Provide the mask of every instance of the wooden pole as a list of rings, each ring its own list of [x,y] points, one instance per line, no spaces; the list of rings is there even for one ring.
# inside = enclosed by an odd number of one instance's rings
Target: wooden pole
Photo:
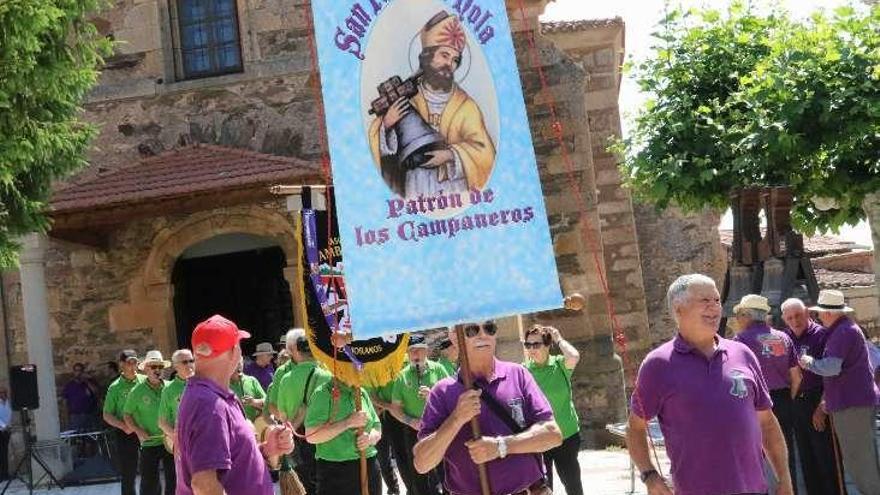
[[[459,350],[459,372],[466,390],[473,390],[473,379],[471,375],[463,325],[455,325],[456,337]],[[491,487],[486,464],[479,464],[477,465],[482,495],[491,495]],[[470,419],[470,424],[472,432],[472,437],[475,441],[482,437],[477,417]]]
[[[366,454],[365,450],[360,450],[360,477],[361,495],[369,495],[369,485]],[[355,408],[356,412],[360,412],[362,409],[362,404],[361,387],[359,386],[354,387],[355,401]],[[364,428],[358,428],[356,431],[356,439],[365,432]]]

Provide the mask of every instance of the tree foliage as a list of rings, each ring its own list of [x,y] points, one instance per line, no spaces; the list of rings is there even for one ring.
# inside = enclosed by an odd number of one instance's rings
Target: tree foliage
[[[53,180],[64,177],[84,165],[84,154],[94,133],[93,127],[78,119],[79,105],[89,89],[96,83],[102,58],[109,53],[110,42],[100,36],[88,16],[103,6],[103,0],[0,0],[0,267],[11,267],[17,263],[17,239],[25,233],[47,230],[48,224],[45,212]]]
[[[880,190],[880,7],[840,8],[829,14],[817,13],[807,20],[795,21],[774,5],[751,9],[736,1],[726,10],[672,10],[661,23],[655,36],[658,42],[651,57],[634,67],[636,81],[652,97],[637,116],[631,137],[615,146],[624,156],[622,167],[628,184],[643,198],[663,209],[672,202],[690,211],[708,206],[726,207],[731,190],[746,186],[791,186],[796,194],[792,220],[802,231],[835,230],[845,223],[855,223],[865,216],[861,205],[866,193]],[[824,211],[816,208],[816,198],[829,198],[837,207]]]

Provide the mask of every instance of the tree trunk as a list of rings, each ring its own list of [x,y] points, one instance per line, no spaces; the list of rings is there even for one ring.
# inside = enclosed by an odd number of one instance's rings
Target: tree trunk
[[[863,205],[871,231],[874,249],[873,250],[873,259],[875,278],[875,287],[880,288],[880,252],[877,251],[880,250],[880,192],[876,192],[866,196]],[[878,303],[880,303],[880,290],[878,290]]]

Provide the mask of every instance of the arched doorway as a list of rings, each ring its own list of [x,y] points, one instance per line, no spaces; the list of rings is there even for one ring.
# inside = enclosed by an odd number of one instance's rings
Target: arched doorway
[[[224,315],[252,334],[252,338],[241,343],[246,356],[252,352],[257,343],[264,342],[276,343],[285,332],[293,326],[293,311],[289,284],[284,275],[284,270],[287,264],[285,253],[274,239],[243,233],[228,233],[215,236],[191,246],[182,252],[176,261],[172,270],[173,300],[178,347],[189,347],[192,330],[197,323],[214,314]]]

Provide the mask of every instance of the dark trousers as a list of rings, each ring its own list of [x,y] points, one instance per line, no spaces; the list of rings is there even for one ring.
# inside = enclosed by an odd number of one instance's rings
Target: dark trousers
[[[414,492],[408,492],[408,494],[419,495],[439,495],[443,492],[439,488],[442,484],[442,478],[439,470],[435,469],[425,474],[421,474],[416,471],[414,467],[414,457],[412,454],[414,447],[418,440],[416,430],[403,424],[403,433],[406,450],[409,454],[400,461],[399,466],[400,469],[404,469],[402,465],[406,465],[406,469],[410,471],[412,478]]]
[[[840,494],[838,478],[843,476],[843,470],[841,465],[835,461],[833,440],[829,426],[822,432],[815,430],[812,423],[812,417],[821,400],[822,390],[801,392],[794,400],[794,426],[796,442],[802,470],[808,495],[846,495],[846,487]]]
[[[295,440],[295,449],[294,453],[295,465],[294,470],[299,478],[307,494],[311,495],[316,492],[317,479],[315,454],[316,452],[316,446],[306,441],[305,439],[296,437]],[[300,429],[299,433],[304,435],[304,429]]]
[[[134,434],[126,434],[120,430],[116,430],[116,462],[118,471],[121,476],[121,495],[136,495],[135,485],[135,481],[137,474],[140,455],[140,447],[138,437]]]
[[[0,430],[0,480],[6,480],[10,478],[9,467],[8,448],[11,435],[9,429]]]
[[[583,495],[583,487],[581,481],[581,472],[578,460],[578,454],[581,440],[579,432],[566,438],[562,444],[544,453],[543,456],[547,478],[551,489],[553,486],[553,467],[555,467],[567,495]]]
[[[793,401],[791,397],[791,392],[789,388],[773,390],[770,393],[773,403],[773,413],[780,425],[787,446],[789,470],[792,481],[794,495],[798,494],[796,479],[797,481],[797,473],[796,458],[794,450],[795,443],[794,430],[794,412]]]
[[[386,413],[386,421],[383,425],[383,437],[386,437],[386,422],[388,427],[387,432],[387,437],[391,444],[392,451],[397,464],[398,471],[405,487],[408,495],[415,495],[415,490],[414,472],[412,469],[412,461],[407,461],[412,455],[408,449],[406,440],[404,434],[404,429],[412,429],[401,423],[389,413]]]
[[[316,495],[367,495],[361,494],[360,471],[360,460],[335,462],[318,459],[316,463],[317,485]],[[367,459],[368,487],[369,495],[380,495],[382,487],[377,460],[375,456]]]
[[[141,473],[140,488],[140,495],[175,495],[176,477],[174,460],[172,454],[168,453],[163,445],[157,446],[141,447],[140,468]],[[165,488],[163,492],[160,482],[159,471],[160,463],[164,473]]]
[[[377,461],[379,465],[381,476],[387,489],[387,494],[400,494],[400,489],[397,478],[394,471],[395,463],[393,452],[391,429],[395,427],[397,423],[389,413],[383,412],[380,417],[382,428],[382,436],[379,442],[376,446],[377,450]]]

